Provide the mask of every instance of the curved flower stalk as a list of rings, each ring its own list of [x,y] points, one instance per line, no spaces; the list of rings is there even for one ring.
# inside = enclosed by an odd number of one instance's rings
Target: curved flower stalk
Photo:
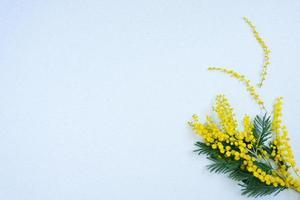
[[[260,76],[260,80],[258,84],[257,85],[258,87],[262,87],[263,86],[263,82],[266,80],[267,70],[267,69],[270,64],[270,59],[269,55],[271,51],[263,39],[260,35],[258,31],[256,29],[255,25],[246,17],[243,18],[243,19],[249,26],[251,28],[254,35],[256,39],[260,45],[263,50],[264,54],[264,62],[262,67],[262,71]]]
[[[215,67],[209,67],[208,70],[215,71],[219,71],[224,72],[224,73],[229,75],[243,83],[246,87],[247,91],[249,92],[251,96],[258,104],[259,105],[264,109],[265,109],[264,103],[260,96],[256,90],[254,86],[252,86],[251,81],[245,78],[245,76],[239,73],[234,71],[235,70],[230,70],[225,68]]]
[[[239,123],[235,116],[234,111],[225,95],[217,95],[215,104],[212,108],[217,115],[217,121],[211,116],[207,116],[205,121],[202,123],[197,115],[193,115],[192,119],[189,124],[195,132],[203,140],[196,143],[197,148],[195,151],[199,154],[205,154],[212,163],[206,167],[212,172],[227,174],[229,178],[237,181],[242,188],[242,195],[257,197],[270,194],[277,194],[282,191],[290,188],[300,193],[300,178],[298,174],[300,169],[296,168],[296,164],[292,149],[289,140],[287,128],[282,123],[282,111],[283,97],[278,97],[275,102],[272,114],[265,113],[263,116],[257,115],[252,119],[249,115],[245,115],[242,121],[242,129],[239,128]],[[210,67],[209,70],[220,71],[229,75],[243,83],[253,99],[264,109],[264,103],[255,88],[245,76],[229,69],[217,67]],[[267,66],[269,65],[269,50],[257,32],[254,25],[246,18],[244,19],[252,29],[257,40],[264,49],[266,62],[264,64],[259,87],[261,87],[266,75]]]

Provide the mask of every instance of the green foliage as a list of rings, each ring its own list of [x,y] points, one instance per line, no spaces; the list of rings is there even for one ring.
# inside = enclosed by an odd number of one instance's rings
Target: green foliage
[[[253,177],[251,176],[253,175],[248,172],[239,168],[240,169],[237,169],[229,173],[228,177],[235,181],[242,181],[246,180],[251,177]]]
[[[212,162],[212,164],[209,164],[207,167],[210,172],[220,173],[224,173],[225,174],[231,172],[232,172],[240,167],[241,163],[240,161],[237,161],[229,159],[224,159],[226,158],[221,159],[213,158],[209,158]]]
[[[269,146],[264,145],[262,146],[262,150],[265,150],[270,156],[272,152],[272,150],[270,147],[270,144],[267,145]]]
[[[255,161],[254,164],[258,167],[260,168],[267,173],[270,174],[272,173],[273,169],[271,166],[266,164],[262,162]]]
[[[242,186],[242,195],[245,195],[249,197],[257,197],[272,194],[276,195],[283,190],[287,188],[283,187],[279,187],[281,186],[274,187],[273,185],[268,185],[264,183],[263,183],[246,170],[241,169],[241,161],[231,160],[232,159],[226,160],[223,157],[222,159],[210,158],[210,159],[213,163],[208,165],[207,167],[210,172],[221,173],[223,174],[227,174],[230,179],[237,181],[242,183],[238,185]],[[256,165],[267,172],[271,172],[272,168],[264,163],[260,162],[255,162]]]
[[[242,195],[245,195],[249,197],[258,197],[272,194],[277,195],[277,194],[287,188],[279,186],[275,187],[272,185],[268,185],[264,183],[252,176],[247,179],[243,180],[241,184],[239,184],[242,188]]]
[[[258,147],[267,148],[265,144],[267,140],[269,140],[272,136],[272,126],[271,117],[266,115],[268,114],[266,112],[265,115],[262,117],[261,117],[257,115],[254,120],[254,126],[253,133],[256,139],[256,143],[254,147],[255,151]]]
[[[212,147],[210,146],[209,146],[202,142],[197,142],[196,141],[195,146],[197,146],[197,149],[193,151],[198,153],[198,155],[199,155],[203,154],[209,157],[216,158],[220,156],[220,154],[218,150],[210,148]]]
[[[212,164],[209,164],[207,167],[210,172],[220,173],[225,174],[227,174],[230,179],[237,181],[242,183],[238,184],[242,187],[242,195],[246,195],[249,197],[257,197],[272,194],[276,195],[277,194],[281,191],[287,188],[283,187],[279,187],[281,186],[274,187],[273,185],[268,185],[262,182],[252,175],[252,174],[245,170],[241,169],[242,162],[239,159],[238,161],[231,159],[227,159],[223,157],[221,159],[215,158],[209,158],[212,162]],[[272,169],[271,167],[264,163],[256,161],[255,164],[260,168],[269,173],[271,173]]]

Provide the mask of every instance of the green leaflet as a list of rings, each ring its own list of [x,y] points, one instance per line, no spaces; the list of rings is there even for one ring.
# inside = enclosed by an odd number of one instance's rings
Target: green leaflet
[[[256,142],[254,146],[254,150],[256,151],[257,149],[266,147],[265,143],[272,137],[272,126],[271,117],[266,115],[268,114],[266,112],[263,117],[261,117],[257,115],[254,120],[254,126],[253,133],[257,141]]]
[[[242,195],[245,195],[249,197],[258,197],[272,194],[277,195],[277,194],[287,188],[283,187],[280,186],[276,187],[275,187],[272,185],[267,185],[264,183],[263,183],[254,177],[252,176],[247,179],[241,182],[243,183],[239,184],[242,188]]]

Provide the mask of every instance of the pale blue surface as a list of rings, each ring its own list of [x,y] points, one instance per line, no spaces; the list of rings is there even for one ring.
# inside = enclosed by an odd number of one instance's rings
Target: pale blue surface
[[[210,65],[229,66],[248,75],[252,80],[257,81],[262,61],[262,52],[242,18],[245,14],[255,23],[272,50],[270,72],[262,93],[269,109],[275,96],[284,95],[286,102],[284,119],[290,130],[294,149],[299,163],[300,149],[299,121],[300,111],[299,105],[300,27],[300,1],[295,1],[232,1],[195,0],[179,1],[64,1],[25,1],[1,0],[0,5],[0,141],[0,200],[115,200],[119,199],[142,200],[182,200],[219,199],[242,200],[238,185],[223,176],[211,174],[205,170],[206,160],[193,154],[193,144],[197,139],[185,123],[195,111],[203,118],[208,111],[216,94],[222,92],[228,95],[239,116],[246,112],[254,115],[259,111],[241,85],[225,76],[207,72],[206,67]],[[297,199],[299,195],[288,190],[273,199]]]

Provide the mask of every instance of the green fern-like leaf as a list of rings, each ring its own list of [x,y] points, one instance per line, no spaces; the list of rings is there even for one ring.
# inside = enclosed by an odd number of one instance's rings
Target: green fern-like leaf
[[[197,149],[193,151],[198,153],[198,155],[199,155],[203,154],[209,157],[213,157],[215,158],[219,156],[220,156],[220,154],[218,150],[211,148],[211,146],[209,146],[202,142],[197,142],[196,141],[195,146],[197,146]]]
[[[272,194],[277,195],[277,194],[287,188],[279,186],[275,187],[272,185],[267,185],[254,177],[249,177],[248,179],[244,180],[243,179],[243,183],[239,184],[242,188],[242,195],[245,195],[249,197],[258,197],[267,195]]]
[[[260,168],[264,171],[269,174],[271,174],[273,170],[272,166],[266,164],[262,162],[255,161],[254,164]]]
[[[260,147],[263,148],[266,141],[268,141],[272,136],[272,126],[271,117],[266,114],[262,117],[261,117],[257,115],[254,120],[254,128],[253,133],[256,139],[256,143],[255,148],[256,149]]]
[[[248,172],[241,169],[237,169],[229,173],[228,177],[235,181],[242,181],[246,180],[251,177],[253,177],[251,176],[253,175]]]
[[[209,158],[213,163],[208,165],[207,167],[210,172],[220,173],[224,173],[225,174],[233,171],[240,168],[241,163],[240,161],[230,160],[221,159]]]

